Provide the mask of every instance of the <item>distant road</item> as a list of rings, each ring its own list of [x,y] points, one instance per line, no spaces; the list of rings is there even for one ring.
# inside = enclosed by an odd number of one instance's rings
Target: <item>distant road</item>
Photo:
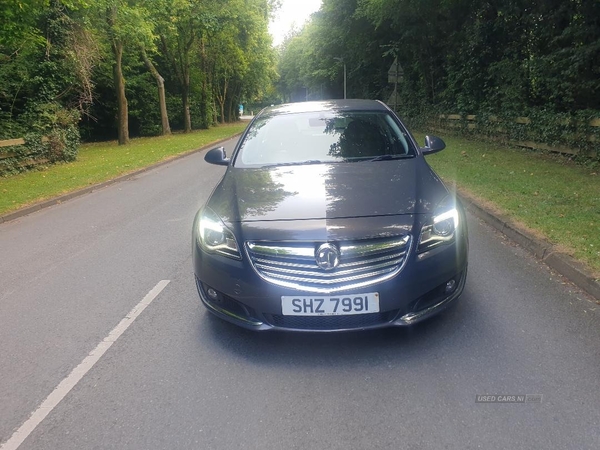
[[[223,173],[223,168],[206,164],[201,152],[133,178],[0,226],[0,442],[6,442],[18,428],[24,449],[389,449],[599,449],[600,437],[600,308],[524,252],[473,218],[469,219],[471,246],[469,277],[464,295],[458,303],[442,315],[415,328],[331,335],[253,334],[211,317],[199,303],[191,267],[191,229],[193,217]],[[497,403],[513,399],[485,396],[534,394],[528,403]],[[41,411],[38,406],[59,386],[52,397],[60,402]],[[46,417],[38,424],[28,420],[33,412]],[[225,144],[229,155],[234,143]]]

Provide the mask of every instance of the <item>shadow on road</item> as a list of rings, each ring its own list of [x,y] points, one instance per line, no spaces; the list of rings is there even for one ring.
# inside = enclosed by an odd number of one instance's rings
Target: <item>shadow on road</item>
[[[384,363],[393,359],[396,365],[400,360],[408,363],[415,359],[421,360],[429,356],[444,357],[457,354],[457,347],[472,349],[476,347],[474,339],[480,340],[488,327],[481,322],[477,327],[477,305],[474,297],[470,295],[467,287],[461,298],[447,310],[435,317],[412,327],[338,333],[318,333],[254,332],[237,327],[207,313],[202,318],[202,323],[198,330],[200,343],[210,341],[210,345],[253,364],[268,366],[288,365],[310,366],[321,365],[325,366],[336,365],[351,368],[356,365]]]

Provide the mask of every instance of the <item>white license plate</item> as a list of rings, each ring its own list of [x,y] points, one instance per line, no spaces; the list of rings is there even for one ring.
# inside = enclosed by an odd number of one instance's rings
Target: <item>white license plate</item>
[[[350,295],[346,294],[337,296],[320,296],[314,295],[282,296],[282,314],[290,316],[320,316],[343,315],[351,315],[373,313],[379,312],[379,293],[366,293],[364,294],[354,294]]]

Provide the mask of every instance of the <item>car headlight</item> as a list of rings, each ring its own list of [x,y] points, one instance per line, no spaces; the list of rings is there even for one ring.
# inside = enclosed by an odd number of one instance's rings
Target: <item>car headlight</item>
[[[455,205],[440,207],[440,212],[435,214],[430,222],[426,223],[422,229],[418,248],[418,252],[424,252],[454,240],[459,224],[459,213]]]
[[[204,208],[200,215],[197,225],[198,240],[201,247],[208,252],[213,253],[218,253],[236,259],[241,259],[241,255],[234,234],[226,227],[222,221],[214,212],[207,208]]]

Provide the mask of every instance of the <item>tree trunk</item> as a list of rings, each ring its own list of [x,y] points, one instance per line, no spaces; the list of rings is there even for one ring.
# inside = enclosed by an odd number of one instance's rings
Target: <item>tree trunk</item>
[[[192,32],[192,35],[183,49],[179,48],[177,52],[177,57],[170,51],[167,39],[165,35],[160,35],[161,42],[165,55],[171,63],[174,69],[181,86],[182,91],[181,95],[182,101],[183,116],[184,124],[184,132],[189,132],[192,130],[191,123],[191,116],[189,100],[190,92],[190,70],[189,53],[195,41],[195,36]]]
[[[233,119],[233,97],[230,96],[230,97],[228,101],[227,122],[231,124],[234,120]]]
[[[182,70],[182,102],[184,118],[184,132],[187,133],[192,131],[191,119],[190,104],[190,73],[189,54],[185,52],[184,57],[184,62]]]
[[[114,56],[113,67],[113,79],[116,96],[117,97],[118,111],[117,125],[118,131],[118,141],[119,145],[125,145],[129,143],[128,118],[128,105],[125,90],[125,82],[122,71],[123,43],[119,37],[115,35],[115,26],[117,14],[116,6],[114,5],[106,10],[106,18],[109,29],[109,34],[111,37],[111,47]]]
[[[182,86],[182,104],[184,119],[184,132],[186,133],[191,132],[192,128],[191,127],[191,116],[189,100],[189,79],[188,82]]]
[[[145,64],[149,71],[155,79],[158,87],[159,103],[161,119],[161,123],[162,135],[167,135],[171,134],[171,132],[168,115],[166,103],[166,99],[164,83],[164,79],[157,70],[153,64],[148,57],[146,52],[144,48],[142,48],[142,56]]]
[[[211,116],[209,100],[210,91],[209,80],[208,72],[209,73],[206,53],[205,38],[203,37],[199,40],[200,48],[200,65],[202,72],[200,103],[199,107],[201,116],[201,121],[200,128],[207,129],[211,126]]]
[[[225,104],[227,97],[228,80],[226,79],[225,78],[223,89],[222,96],[220,95],[218,96],[218,100],[220,105],[221,117],[221,123],[224,124],[225,122]]]
[[[128,118],[128,104],[125,91],[125,81],[122,72],[122,66],[123,44],[119,39],[113,39],[112,48],[115,58],[113,65],[113,78],[117,97],[118,109],[118,141],[119,145],[125,145],[129,143]]]
[[[234,89],[230,89],[230,94],[228,104],[228,122],[235,122],[239,120],[239,104],[241,97],[241,86],[239,82],[234,84]]]

